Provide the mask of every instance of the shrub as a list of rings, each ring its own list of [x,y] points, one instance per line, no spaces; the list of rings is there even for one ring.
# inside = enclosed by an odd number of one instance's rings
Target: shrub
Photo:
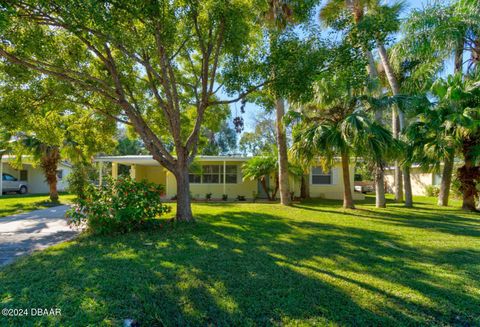
[[[206,199],[207,201],[211,200],[212,196],[212,193],[206,193]]]
[[[246,200],[245,196],[241,195],[238,195],[237,198],[238,201],[246,201]]]
[[[431,185],[427,185],[425,188],[425,192],[426,196],[431,197],[438,197],[439,193],[440,190],[438,186]]]
[[[74,194],[80,198],[85,198],[85,189],[92,179],[92,178],[96,173],[95,169],[91,166],[86,164],[78,164],[74,165],[70,174],[68,174],[66,178],[68,183],[68,191]]]
[[[166,206],[161,202],[160,195],[163,190],[163,186],[145,181],[137,182],[129,177],[121,177],[117,180],[108,180],[107,185],[101,188],[89,184],[85,189],[85,197],[77,199],[74,207],[66,213],[72,225],[78,226],[86,224],[87,228],[93,232],[101,234],[116,233],[123,233],[141,229],[147,226],[151,226],[155,218],[165,213],[170,211],[170,207]]]
[[[222,200],[225,201],[229,200],[228,199],[228,194],[223,194],[222,196]]]

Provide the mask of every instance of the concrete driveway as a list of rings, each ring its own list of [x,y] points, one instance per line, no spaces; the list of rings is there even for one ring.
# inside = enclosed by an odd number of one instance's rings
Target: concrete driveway
[[[69,207],[65,205],[39,210],[38,210],[6,217],[0,218],[0,266],[11,263],[16,258],[29,253],[35,250],[43,249],[50,246],[70,239],[77,235],[79,231],[71,229],[67,224],[64,214]]]

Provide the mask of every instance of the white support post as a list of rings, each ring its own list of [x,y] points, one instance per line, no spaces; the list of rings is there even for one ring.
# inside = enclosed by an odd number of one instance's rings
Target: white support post
[[[226,194],[226,162],[224,159],[223,164],[223,194]]]
[[[104,162],[100,161],[98,166],[99,168],[99,187],[102,187],[103,183],[103,163]]]

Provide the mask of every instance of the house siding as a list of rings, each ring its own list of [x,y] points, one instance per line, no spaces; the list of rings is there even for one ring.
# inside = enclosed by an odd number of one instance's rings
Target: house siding
[[[411,168],[410,172],[411,178],[412,191],[413,195],[422,195],[420,196],[426,195],[426,187],[429,186],[434,185],[434,174],[422,171],[420,168]],[[387,187],[387,192],[394,193],[394,183],[395,179],[393,170],[389,170],[385,172],[385,180]]]
[[[11,175],[19,179],[20,179],[20,171],[25,169],[28,173],[28,178],[27,182],[28,186],[28,193],[33,194],[42,194],[49,193],[49,188],[48,184],[45,180],[45,177],[40,167],[35,167],[29,164],[22,164],[21,169],[17,169],[12,166],[8,163],[3,163],[3,172]],[[59,192],[67,191],[68,187],[67,176],[71,172],[71,168],[64,165],[60,165],[58,169],[63,171],[63,178],[57,182],[57,188]]]
[[[237,165],[237,184],[231,184],[226,183],[204,184],[190,183],[190,187],[191,195],[195,198],[204,199],[207,193],[212,193],[212,199],[221,199],[223,194],[227,194],[229,199],[234,199],[238,196],[243,196],[249,199],[253,198],[254,194],[258,194],[258,181],[254,180],[243,180],[242,171],[241,167],[245,161],[235,161],[229,160],[226,165]],[[136,164],[131,166],[130,174],[136,181],[145,180],[164,185],[166,191],[163,197],[170,199],[176,195],[176,180],[174,175],[161,166],[151,166]],[[310,196],[313,198],[338,199],[343,199],[343,177],[341,173],[341,166],[338,162],[332,169],[332,184],[326,185],[316,185],[311,183],[311,173],[308,181],[310,189]],[[294,196],[300,196],[301,180],[290,176],[289,180],[291,190],[294,191]],[[350,171],[350,177],[354,199],[358,200],[365,199],[363,194],[353,192],[353,183],[354,169],[352,164]],[[223,161],[199,161],[199,165],[223,165]],[[116,163],[113,163],[112,177],[116,178]],[[271,186],[274,180],[273,176],[271,176]]]

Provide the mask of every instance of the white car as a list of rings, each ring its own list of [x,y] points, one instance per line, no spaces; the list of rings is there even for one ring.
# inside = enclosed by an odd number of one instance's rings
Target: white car
[[[26,181],[19,181],[18,179],[11,175],[3,172],[2,177],[2,193],[11,192],[16,192],[20,194],[24,194],[28,193],[28,185]]]

